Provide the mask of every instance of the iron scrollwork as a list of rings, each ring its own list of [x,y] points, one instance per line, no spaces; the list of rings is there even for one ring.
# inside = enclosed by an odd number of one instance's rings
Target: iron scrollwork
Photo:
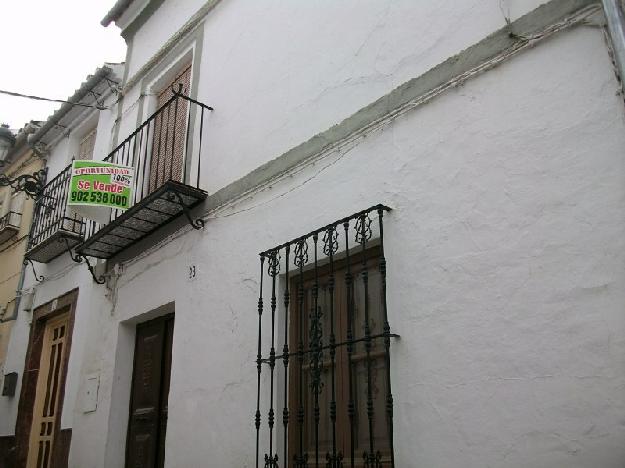
[[[358,216],[355,226],[356,234],[355,238],[356,242],[360,244],[364,244],[371,239],[372,235],[372,231],[371,227],[372,221],[368,213]]]
[[[321,382],[322,363],[323,354],[321,317],[323,315],[319,306],[316,311],[312,309],[309,316],[310,320],[310,328],[309,332],[310,340],[310,353],[311,379],[310,386],[313,391],[317,393],[320,393],[323,387],[323,382]]]
[[[67,250],[72,260],[77,263],[82,263],[83,259],[84,260],[91,275],[93,279],[96,284],[104,284],[107,280],[102,276],[97,276],[94,268],[91,264],[88,258],[84,255],[78,254],[79,253],[74,254],[71,249],[69,243],[66,238],[64,238],[67,248]]]
[[[329,226],[326,230],[322,239],[324,244],[323,249],[324,254],[327,256],[333,255],[337,253],[339,247],[338,238],[338,233],[335,226]]]
[[[274,365],[277,360],[283,360],[285,372],[283,386],[284,464],[298,468],[312,467],[339,468],[356,464],[369,468],[394,467],[392,410],[393,406],[390,377],[390,338],[399,336],[391,332],[386,309],[386,261],[384,257],[382,215],[391,209],[382,205],[376,205],[261,253],[261,267],[258,336],[258,374],[256,425],[256,468],[278,468],[278,458],[273,449],[274,411]],[[379,393],[371,366],[371,353],[377,341],[383,339],[385,344],[384,355],[386,366],[386,411],[390,449],[382,454],[375,446],[373,437],[374,405],[373,395]],[[384,333],[372,335],[368,306],[369,271],[371,263],[367,257],[367,248],[374,232],[379,237],[381,285]],[[369,446],[357,462],[357,417],[362,418],[356,401],[364,397],[353,382],[355,364],[353,356],[356,343],[363,341],[367,355],[367,370],[366,421],[368,425]],[[268,447],[262,460],[260,453],[260,381],[261,363],[268,363],[270,369],[268,397],[270,402]],[[286,276],[284,295],[284,339],[283,354],[276,357],[274,345],[274,317],[276,302],[276,279],[283,264]],[[261,344],[263,329],[261,323],[263,278],[267,274],[272,284],[272,302],[271,346],[268,356],[262,359]],[[324,388],[328,393],[327,398],[332,432],[322,436],[332,436],[331,450],[321,452],[320,433],[325,427],[320,426],[320,414],[327,406],[319,404],[319,395]],[[349,382],[342,382],[338,388],[342,393],[337,402],[335,376],[335,353],[338,346],[346,346],[349,371]],[[334,304],[340,301],[347,307],[347,337],[337,344],[334,327],[336,319]],[[336,415],[346,413],[349,419],[349,444],[342,453],[336,439],[344,436],[336,432]],[[335,298],[335,256],[342,250],[340,272],[345,271],[345,294]],[[364,336],[356,338],[354,329],[361,324],[355,294],[360,278],[364,289],[358,291],[364,298]],[[289,364],[294,361],[298,371],[292,388],[289,383]],[[359,247],[358,261],[362,261],[362,269],[355,265],[353,238]],[[295,265],[298,271],[289,277],[289,265]],[[377,225],[373,228],[371,215],[377,213]],[[318,255],[320,251],[327,257],[320,265]],[[288,405],[287,395],[292,395],[292,409]],[[329,364],[323,362],[326,347]],[[266,270],[263,262],[266,258],[268,264]],[[329,325],[327,332],[324,326],[327,321]],[[295,348],[289,347],[289,339]]]
[[[343,468],[343,456],[341,452],[337,452],[336,456],[332,455],[329,453],[326,454],[326,468]]]
[[[278,275],[280,271],[280,263],[281,257],[278,250],[274,250],[269,253],[267,257],[268,263],[268,272],[269,276],[274,277]]]
[[[25,258],[23,262],[24,267],[25,266],[29,264],[30,264],[31,267],[36,281],[38,282],[42,282],[46,279],[43,275],[38,275],[35,269],[33,261],[29,258]]]
[[[278,456],[276,453],[273,457],[266,454],[265,455],[265,461],[264,468],[278,468]]]
[[[307,468],[308,466],[308,455],[309,454],[306,453],[299,455],[294,455],[294,468]]]
[[[364,464],[365,468],[382,468],[381,458],[382,458],[381,452],[377,450],[376,454],[364,452],[363,455]]]
[[[96,274],[94,268],[91,264],[86,256],[82,256],[82,257],[85,261],[94,281],[98,284],[104,284],[106,281],[104,277],[102,276],[96,276]]]
[[[299,268],[303,267],[308,261],[308,244],[305,239],[301,239],[295,244],[294,255],[294,264]]]
[[[14,178],[10,178],[4,174],[0,174],[0,186],[11,186],[16,191],[25,192],[30,198],[35,199],[41,195],[44,187],[47,171],[46,169],[42,169],[32,174],[25,174]]]
[[[178,204],[181,208],[190,225],[197,230],[202,229],[205,225],[205,221],[201,218],[193,219],[190,213],[189,209],[184,202],[181,196],[178,192],[173,191],[169,191],[167,194],[167,199],[171,202]]]

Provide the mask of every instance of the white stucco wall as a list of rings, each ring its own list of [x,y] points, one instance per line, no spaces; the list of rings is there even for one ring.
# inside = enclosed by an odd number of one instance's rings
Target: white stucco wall
[[[119,279],[115,308],[103,307],[89,334],[93,360],[82,367],[101,374],[99,409],[94,414],[75,414],[71,466],[121,466],[125,436],[133,323],[158,306],[174,301],[176,312],[167,442],[167,466],[252,466],[254,435],[257,253],[378,201],[394,207],[385,224],[391,326],[403,336],[392,347],[397,466],[502,467],[620,467],[624,458],[625,322],[622,315],[625,286],[623,157],[625,115],[601,33],[593,28],[580,28],[561,35],[404,116],[381,132],[370,135],[349,151],[326,158],[243,203],[218,213],[203,231],[189,233],[128,264]],[[186,278],[189,264],[198,267],[199,277],[190,283]],[[100,458],[105,441],[91,435],[108,433],[104,459]]]
[[[212,192],[335,124],[406,81],[421,74],[505,25],[505,18],[497,1],[467,0],[448,2],[414,2],[409,0],[318,2],[254,2],[247,0],[219,2],[203,23],[204,33],[198,99],[216,108],[207,122],[207,138],[212,143],[204,156],[213,164],[206,165],[202,175],[203,184]],[[130,79],[188,19],[204,2],[187,0],[180,2],[164,2],[132,39],[128,66]],[[503,10],[513,20],[544,3],[540,0],[507,0],[501,2]]]
[[[625,458],[625,319],[624,178],[625,113],[600,29],[584,26],[560,34],[398,119],[387,127],[275,184],[249,199],[215,213],[202,231],[190,231],[125,264],[114,291],[92,283],[84,265],[77,265],[63,275],[70,258],[56,260],[41,272],[52,280],[37,287],[36,306],[78,286],[80,290],[62,423],[73,430],[70,467],[123,467],[135,324],[151,317],[160,306],[174,302],[176,314],[166,448],[168,467],[253,467],[258,253],[372,204],[384,203],[394,208],[385,221],[390,326],[403,337],[391,345],[397,467],[620,468]],[[504,24],[497,2],[456,2],[453,7],[430,3],[420,11],[398,1],[364,7],[344,3],[331,14],[299,4],[280,11],[276,6],[234,0],[217,5],[205,24],[198,99],[214,105],[203,179],[211,192],[334,124],[401,83],[416,76]],[[130,67],[137,69],[193,9],[187,1],[179,11],[168,7],[156,13],[133,43]],[[96,374],[100,380],[97,411],[85,413],[80,406],[85,377]],[[137,122],[139,85],[128,92],[119,134],[122,138]],[[16,328],[12,365],[19,369],[28,335],[28,314],[21,313]],[[0,398],[0,432],[12,434],[17,405]],[[515,17],[541,2],[506,1]],[[188,266],[196,265],[197,279],[188,281]]]

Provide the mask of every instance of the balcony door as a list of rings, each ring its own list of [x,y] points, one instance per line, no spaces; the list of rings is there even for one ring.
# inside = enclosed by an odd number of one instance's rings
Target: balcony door
[[[155,119],[152,146],[152,154],[150,168],[149,191],[152,192],[169,180],[183,182],[184,172],[184,156],[186,140],[188,113],[188,101],[181,99],[176,99],[164,108]],[[189,64],[171,81],[164,86],[157,95],[157,110],[165,105],[173,96],[172,88],[178,89],[179,84],[182,84],[182,92],[187,95],[190,89],[191,65]]]
[[[173,314],[137,325],[134,365],[130,407],[130,414],[126,452],[126,467],[163,468],[165,453],[165,440],[168,410],[168,398],[170,378],[172,344],[174,321]]]

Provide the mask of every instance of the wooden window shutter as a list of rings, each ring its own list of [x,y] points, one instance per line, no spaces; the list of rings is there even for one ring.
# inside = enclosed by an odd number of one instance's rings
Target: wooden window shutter
[[[93,159],[93,155],[97,131],[94,129],[86,135],[80,142],[79,147],[77,159],[82,160],[89,160]]]

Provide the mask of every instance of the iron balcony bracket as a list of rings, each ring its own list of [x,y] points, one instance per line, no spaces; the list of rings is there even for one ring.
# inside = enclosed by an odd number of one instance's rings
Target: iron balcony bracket
[[[184,202],[181,196],[178,192],[172,191],[167,192],[167,199],[171,202],[178,204],[181,208],[190,225],[197,230],[201,229],[205,226],[205,222],[202,218],[198,218],[194,220],[191,215],[190,211]]]
[[[65,237],[63,239],[65,243],[67,248],[67,252],[68,252],[72,260],[77,263],[82,263],[82,259],[81,255],[72,253],[72,251],[68,241]]]
[[[45,279],[46,278],[42,275],[38,275],[36,272],[33,261],[29,258],[25,258],[23,262],[24,267],[30,263],[33,273],[34,276],[36,281],[42,283]]]
[[[83,260],[84,259],[89,270],[95,283],[100,285],[105,283],[106,281],[104,277],[102,276],[97,277],[94,268],[91,264],[86,256],[82,256]]]
[[[97,276],[95,272],[94,268],[91,264],[87,256],[79,254],[73,254],[69,243],[66,238],[64,238],[67,248],[67,250],[72,260],[77,263],[82,263],[83,259],[84,260],[91,275],[93,279],[96,284],[104,284],[106,281],[103,276]]]

